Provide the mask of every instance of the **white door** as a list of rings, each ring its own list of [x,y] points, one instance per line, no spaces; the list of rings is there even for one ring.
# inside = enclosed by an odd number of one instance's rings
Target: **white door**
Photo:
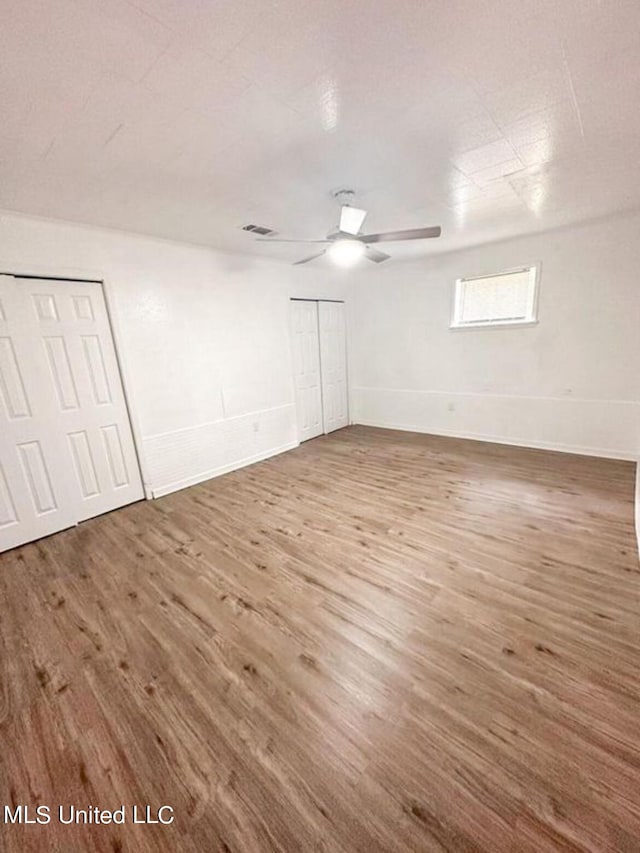
[[[346,342],[344,303],[321,301],[318,304],[318,310],[324,427],[324,432],[328,433],[348,425],[348,396]]]
[[[321,377],[320,373],[320,355],[317,302],[313,301],[305,301],[291,300],[293,347],[294,380],[298,423],[298,437],[301,442],[323,434]]]
[[[0,277],[0,552],[70,526],[83,520],[143,498],[143,490],[103,295],[100,284]]]

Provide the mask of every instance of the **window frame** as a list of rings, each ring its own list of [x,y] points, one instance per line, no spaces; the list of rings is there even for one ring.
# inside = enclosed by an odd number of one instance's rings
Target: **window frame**
[[[541,262],[536,262],[494,272],[466,276],[458,278],[453,282],[449,329],[454,331],[519,327],[537,325],[539,321],[539,288],[541,269]],[[488,278],[492,278],[527,271],[533,276],[533,291],[530,298],[530,309],[529,316],[524,319],[499,319],[476,321],[464,323],[456,320],[458,305],[463,290],[462,286],[465,282]]]

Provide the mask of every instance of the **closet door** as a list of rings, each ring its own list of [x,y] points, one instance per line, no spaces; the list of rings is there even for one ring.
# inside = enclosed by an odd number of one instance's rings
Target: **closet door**
[[[318,323],[318,306],[316,301],[291,300],[291,308],[294,378],[298,425],[298,437],[301,442],[323,434],[321,377],[320,370],[320,353]]]
[[[2,394],[0,453],[0,551],[74,525],[78,522],[142,498],[143,490],[101,285],[86,283],[22,279],[6,276],[0,277],[0,390]]]
[[[68,459],[59,433],[52,429],[57,407],[51,383],[42,380],[46,373],[45,355],[38,347],[38,306],[25,298],[18,283],[13,277],[1,276],[0,281],[0,391],[1,395],[0,426],[0,551],[75,525],[77,509],[68,472]],[[41,314],[47,311],[42,299],[39,306]]]
[[[346,342],[344,303],[320,301],[318,305],[318,313],[324,425],[324,432],[328,433],[348,425],[348,396]]]

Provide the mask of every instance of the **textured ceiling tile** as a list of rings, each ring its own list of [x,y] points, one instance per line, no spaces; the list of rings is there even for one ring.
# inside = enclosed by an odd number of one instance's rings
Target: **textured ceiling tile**
[[[528,146],[534,143],[547,140],[552,144],[557,140],[568,137],[579,143],[581,135],[581,118],[576,112],[574,104],[570,99],[557,104],[553,107],[529,114],[518,121],[503,128],[504,135],[515,149]]]
[[[469,175],[475,172],[495,166],[504,162],[514,159],[515,153],[513,147],[506,139],[502,138],[497,141],[472,149],[453,158],[452,159],[457,168],[465,175]]]
[[[607,63],[615,60],[621,52],[640,52],[640,8],[637,0],[575,0],[571,3],[557,3],[555,15],[562,34],[563,51],[572,69],[576,69],[596,63]]]
[[[246,0],[240,3],[236,0],[218,0],[214,3],[209,0],[189,0],[189,13],[184,15],[184,0],[179,0],[180,11],[173,25],[176,32],[191,46],[201,50],[213,59],[220,60],[226,56],[252,32],[261,30],[269,14],[270,5],[262,0]]]
[[[462,154],[469,151],[498,142],[503,138],[503,134],[492,117],[486,111],[455,124],[450,141],[454,151]]]
[[[172,45],[157,61],[143,80],[143,85],[159,95],[176,109],[196,109],[202,112],[212,113],[220,109],[230,106],[250,85],[249,80],[242,76],[232,74],[219,63],[202,52],[191,49],[182,42]]]
[[[471,175],[472,180],[480,187],[484,187],[504,177],[523,170],[523,164],[521,160],[517,158],[512,159],[490,167],[479,170]]]
[[[396,246],[394,256],[416,256],[640,206],[640,186],[633,179],[640,154],[640,4],[635,0],[376,0],[302,0],[109,0],[4,0],[0,33],[0,206],[288,258],[287,248],[255,242],[236,227],[251,218],[283,232],[320,237],[336,224],[337,208],[330,191],[350,185],[369,214],[368,225],[387,229],[441,223],[441,240]]]
[[[509,125],[525,118],[530,114],[551,108],[558,103],[568,100],[571,96],[571,90],[565,63],[558,67],[549,69],[485,95],[484,102],[489,112],[499,126]]]
[[[109,4],[96,0],[54,0],[42,6],[39,20],[28,25],[22,13],[18,14],[18,31],[31,27],[38,36],[25,49],[45,77],[56,56],[63,61],[71,57],[75,62],[114,70],[133,81],[139,80],[167,46],[171,38],[171,31],[124,0],[110,0]],[[25,8],[31,3],[24,3]]]

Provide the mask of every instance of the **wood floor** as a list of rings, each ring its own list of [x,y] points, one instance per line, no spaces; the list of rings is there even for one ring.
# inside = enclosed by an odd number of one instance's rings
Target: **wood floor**
[[[51,825],[0,825],[1,851],[263,852],[268,851],[518,851],[640,851],[640,579],[633,529],[633,464],[353,426],[279,457],[158,500],[128,507],[0,557],[0,805],[50,805]],[[58,825],[57,807],[127,807],[126,825]],[[173,806],[176,821],[170,826],[130,824],[130,806]]]

